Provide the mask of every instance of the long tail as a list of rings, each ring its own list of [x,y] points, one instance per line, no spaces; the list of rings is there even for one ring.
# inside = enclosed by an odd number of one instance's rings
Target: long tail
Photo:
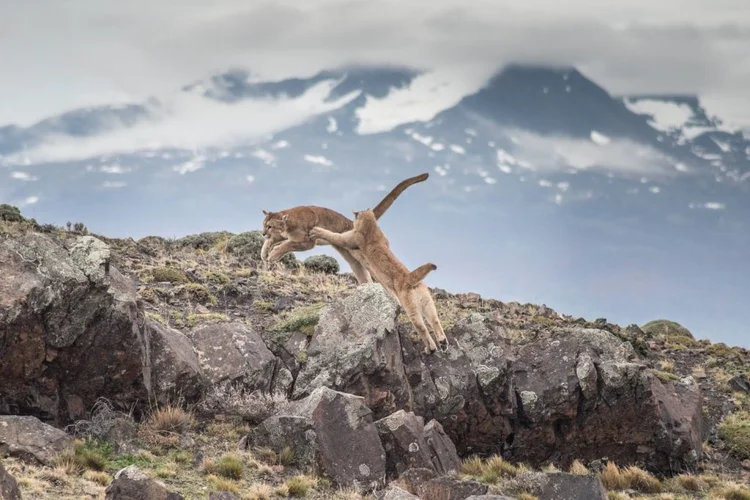
[[[431,263],[428,263],[421,266],[410,272],[408,278],[407,282],[409,287],[415,287],[432,271],[436,270],[437,266]]]
[[[376,219],[379,219],[405,189],[414,184],[425,181],[429,176],[428,172],[402,181],[389,193],[382,200],[373,210]]]

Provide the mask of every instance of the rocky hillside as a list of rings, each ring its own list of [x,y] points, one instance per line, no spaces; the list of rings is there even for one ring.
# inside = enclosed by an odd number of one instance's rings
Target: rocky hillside
[[[405,316],[378,284],[358,286],[352,276],[339,274],[336,260],[319,256],[302,262],[289,257],[279,269],[264,271],[257,263],[262,238],[258,232],[201,234],[175,240],[154,237],[132,240],[89,235],[82,224],[67,230],[30,222],[8,206],[0,212],[0,452],[0,498],[281,498],[285,497],[410,499],[529,498],[750,498],[750,352],[698,339],[677,324],[661,319],[640,327],[570,317],[539,305],[500,302],[475,295],[432,290],[451,345],[443,352],[426,355]]]

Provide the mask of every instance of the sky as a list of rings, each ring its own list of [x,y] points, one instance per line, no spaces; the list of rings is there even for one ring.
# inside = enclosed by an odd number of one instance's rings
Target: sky
[[[651,94],[697,94],[708,113],[720,116],[728,129],[750,129],[750,13],[745,0],[633,0],[620,2],[539,0],[425,1],[321,0],[264,2],[231,0],[198,1],[0,0],[0,125],[27,127],[66,111],[92,106],[142,103],[155,96],[159,104],[149,104],[150,118],[129,129],[116,128],[92,137],[50,136],[33,148],[0,159],[0,202],[11,201],[42,221],[55,221],[59,211],[117,236],[213,231],[219,216],[228,230],[239,231],[260,223],[260,208],[277,209],[271,196],[275,167],[289,165],[292,150],[305,169],[298,179],[332,178],[346,162],[356,164],[357,156],[343,158],[328,150],[298,150],[282,141],[260,148],[254,143],[349,103],[357,94],[323,100],[336,81],[321,82],[301,96],[225,103],[179,89],[231,68],[249,69],[257,80],[302,77],[350,63],[404,66],[425,71],[407,89],[393,90],[386,100],[369,99],[357,112],[359,134],[377,134],[414,120],[426,122],[480,88],[504,64],[515,62],[575,67],[614,95]],[[649,261],[655,248],[631,235],[613,235],[622,246],[598,253],[594,230],[579,239],[568,219],[546,220],[546,214],[508,216],[510,208],[495,204],[502,225],[490,246],[461,247],[468,240],[452,239],[448,245],[435,245],[436,259],[445,261],[462,252],[469,256],[427,281],[508,300],[553,301],[560,312],[616,311],[621,324],[684,311],[690,325],[709,332],[715,315],[731,317],[721,337],[739,344],[743,296],[734,280],[750,272],[735,254],[739,239],[725,238],[727,256],[718,259],[718,249],[694,250],[702,269],[682,277],[680,256],[663,252]],[[565,174],[573,164],[580,171],[633,182],[627,193],[652,200],[673,195],[682,209],[668,215],[679,223],[696,214],[745,230],[736,200],[714,196],[713,187],[686,201],[669,189],[670,180],[704,176],[693,165],[666,158],[652,147],[592,132],[591,137],[541,136],[522,130],[496,132],[512,136],[517,159],[501,148],[490,164],[463,162],[461,175],[447,164],[470,149],[470,133],[457,144],[434,144],[427,129],[377,144],[372,151],[403,159],[430,150],[431,184],[444,196],[429,205],[444,218],[419,238],[393,241],[410,266],[422,264],[418,242],[436,240],[449,222],[456,233],[467,233],[479,220],[462,227],[463,211],[482,189],[505,189],[510,177],[535,185],[553,207],[567,207],[609,196]],[[324,197],[329,186],[323,180],[312,201],[346,209],[361,193]],[[669,105],[659,113],[664,123],[681,124],[689,117],[681,108]],[[239,205],[253,215],[224,216],[235,202],[222,190],[244,188]],[[66,172],[53,163],[68,163],[97,181],[61,181]],[[481,284],[475,278],[497,257],[505,264]],[[395,175],[386,164],[378,179],[380,196]],[[241,164],[248,158],[263,160],[263,168],[250,170]],[[406,215],[417,216],[419,207],[400,200]],[[389,226],[407,235],[414,233],[404,221]],[[228,159],[235,163],[219,175],[214,166]],[[709,298],[703,287],[722,276]],[[509,221],[522,237],[507,239]],[[327,122],[325,133],[335,137],[337,123]],[[204,213],[190,211],[194,203],[204,203]],[[694,234],[686,236],[689,246],[702,239]],[[474,117],[489,133],[494,126]],[[148,172],[156,160],[164,171]],[[729,173],[715,174],[726,186]],[[519,159],[536,166],[527,172]],[[606,162],[605,172],[592,167]]]
[[[470,86],[482,84],[484,73],[509,61],[574,64],[614,93],[699,93],[728,120],[750,125],[750,107],[745,89],[750,88],[750,11],[743,0],[681,0],[600,2],[593,0],[570,0],[563,5],[556,0],[486,0],[468,3],[456,0],[408,1],[334,0],[282,1],[198,0],[168,1],[56,0],[0,0],[0,63],[4,76],[0,82],[0,123],[29,124],[62,111],[90,105],[137,101],[167,94],[214,71],[241,65],[265,77],[301,76],[346,63],[388,63],[424,68],[450,68]]]

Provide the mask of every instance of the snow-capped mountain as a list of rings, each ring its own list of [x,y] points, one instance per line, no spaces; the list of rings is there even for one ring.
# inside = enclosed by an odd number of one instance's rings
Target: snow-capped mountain
[[[373,206],[401,179],[427,171],[431,178],[404,193],[381,222],[409,268],[433,259],[452,289],[471,289],[490,296],[548,302],[560,311],[626,311],[645,319],[689,306],[697,311],[707,286],[741,287],[750,277],[745,261],[750,237],[750,139],[709,114],[696,96],[615,96],[575,69],[509,65],[479,85],[447,73],[395,68],[348,68],[280,81],[265,81],[244,70],[232,70],[187,84],[174,95],[126,105],[73,110],[26,128],[0,123],[0,202],[20,204],[28,215],[52,222],[83,220],[93,229],[114,235],[179,235],[203,230],[259,228],[262,209],[275,210],[301,204],[325,205],[346,213]],[[714,304],[714,315],[731,306],[725,296],[745,297],[730,291]],[[641,301],[641,286],[663,294],[658,300]]]

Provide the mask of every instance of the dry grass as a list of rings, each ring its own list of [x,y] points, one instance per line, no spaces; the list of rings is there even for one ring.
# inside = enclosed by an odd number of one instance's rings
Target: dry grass
[[[113,477],[109,473],[100,471],[89,471],[84,472],[83,477],[90,481],[105,487],[112,481]]]
[[[302,497],[306,496],[310,489],[314,487],[317,483],[316,478],[304,475],[298,475],[286,480],[285,485],[288,490],[289,496],[296,497]]]
[[[506,461],[498,455],[495,455],[485,460],[478,457],[473,457],[463,460],[460,472],[465,475],[479,480],[487,484],[496,484],[504,478],[508,478],[515,477],[520,471],[519,467],[511,463]]]
[[[195,421],[193,414],[185,410],[178,406],[167,405],[156,409],[150,414],[145,424],[149,429],[158,432],[182,433],[187,431],[194,425]]]
[[[660,370],[665,372],[674,373],[675,364],[674,361],[670,360],[662,360],[660,361],[659,362],[659,368]]]
[[[748,487],[737,485],[729,485],[711,492],[710,499],[735,500],[750,500],[750,490]]]
[[[574,460],[569,469],[569,474],[580,475],[587,475],[591,472],[587,468],[583,463],[576,459]]]
[[[740,411],[727,416],[721,423],[719,427],[720,437],[726,441],[729,446],[731,451],[741,459],[750,459],[750,412],[744,411]]]
[[[238,480],[242,478],[244,467],[244,463],[240,457],[233,453],[229,453],[224,455],[217,460],[204,460],[203,467],[204,474],[220,476],[227,479]]]

